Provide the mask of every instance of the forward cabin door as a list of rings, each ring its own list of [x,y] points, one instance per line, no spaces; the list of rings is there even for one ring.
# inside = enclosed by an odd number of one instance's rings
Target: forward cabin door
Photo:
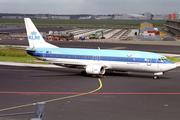
[[[146,64],[147,66],[151,66],[152,62],[152,58],[146,58]]]

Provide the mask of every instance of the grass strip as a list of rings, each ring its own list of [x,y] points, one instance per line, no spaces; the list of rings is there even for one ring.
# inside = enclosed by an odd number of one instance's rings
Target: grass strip
[[[76,27],[78,26],[85,27],[83,26],[100,27],[109,27],[126,28],[139,28],[141,23],[145,22],[145,20],[127,20],[50,20],[36,19],[32,19],[36,26],[72,26]],[[24,20],[22,19],[0,19],[0,23],[3,25],[17,25],[24,26]],[[164,27],[165,21],[157,21],[149,20],[146,22],[152,23],[154,27],[155,27],[159,28]]]
[[[172,61],[173,63],[180,62],[180,58],[172,57],[166,56],[168,60]]]
[[[31,56],[26,53],[26,51],[21,50],[13,49],[2,47],[0,47],[0,61],[11,62],[27,63],[29,62],[27,61],[38,61],[36,58]],[[25,49],[24,47],[23,49]]]

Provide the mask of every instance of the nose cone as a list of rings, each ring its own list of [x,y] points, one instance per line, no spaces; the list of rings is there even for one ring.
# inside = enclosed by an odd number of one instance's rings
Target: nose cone
[[[175,69],[177,66],[176,64],[169,64],[168,66],[169,70]]]

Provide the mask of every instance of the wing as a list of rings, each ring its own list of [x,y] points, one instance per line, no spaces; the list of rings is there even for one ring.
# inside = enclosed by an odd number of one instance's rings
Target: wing
[[[88,64],[76,62],[64,62],[50,61],[43,61],[45,62],[59,66],[61,66],[71,68],[77,68],[84,69],[87,65]]]

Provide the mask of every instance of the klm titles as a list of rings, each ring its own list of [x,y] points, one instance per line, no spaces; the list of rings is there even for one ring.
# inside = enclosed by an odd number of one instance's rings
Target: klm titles
[[[32,31],[30,36],[28,36],[29,39],[34,40],[40,40],[40,36],[37,36],[37,32],[33,31],[33,33]]]

